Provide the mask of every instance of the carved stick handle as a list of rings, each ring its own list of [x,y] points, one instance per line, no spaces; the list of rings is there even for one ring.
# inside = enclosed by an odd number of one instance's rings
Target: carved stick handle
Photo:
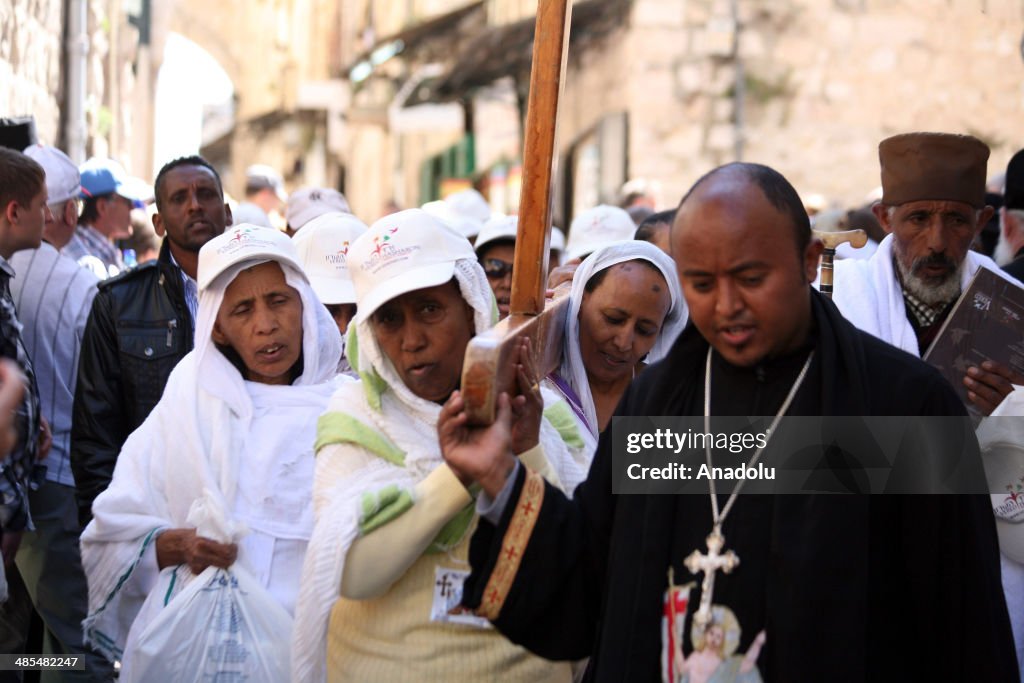
[[[824,232],[814,231],[814,237],[821,240],[825,246],[822,256],[822,260],[820,268],[819,291],[824,295],[831,299],[833,294],[834,274],[834,260],[837,247],[842,244],[849,243],[856,248],[861,248],[867,244],[867,236],[865,231],[859,229],[839,232]]]

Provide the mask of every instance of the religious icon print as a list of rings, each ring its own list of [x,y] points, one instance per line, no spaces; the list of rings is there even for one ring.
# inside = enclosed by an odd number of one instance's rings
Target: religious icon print
[[[669,683],[759,683],[763,680],[757,667],[757,659],[766,639],[765,631],[761,631],[754,640],[746,653],[737,653],[741,634],[741,627],[734,613],[727,606],[713,605],[711,609],[711,619],[705,624],[692,623],[690,637],[692,650],[689,656],[684,656],[680,639],[673,640],[674,650],[671,665],[663,668],[663,673],[668,675],[663,679]],[[682,626],[673,634],[678,638]]]
[[[663,683],[675,683],[679,678],[678,671],[682,663],[682,644],[684,637],[684,631],[689,605],[689,598],[691,590],[696,584],[692,582],[677,587],[674,582],[674,570],[670,566],[669,573],[669,585],[665,593],[661,627],[662,648],[661,653],[661,670]]]

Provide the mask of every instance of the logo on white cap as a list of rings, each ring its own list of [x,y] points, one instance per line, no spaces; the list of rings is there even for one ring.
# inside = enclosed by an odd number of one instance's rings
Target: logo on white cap
[[[347,265],[347,255],[350,242],[345,240],[342,244],[342,249],[333,254],[324,254],[325,262],[330,265],[346,267]]]
[[[1000,504],[993,506],[993,511],[996,517],[1010,522],[1017,523],[1024,522],[1024,475],[1019,480],[1006,486],[1008,493]]]
[[[231,255],[243,249],[251,247],[257,247],[262,248],[275,246],[272,242],[258,237],[254,235],[255,229],[247,226],[235,228],[228,234],[229,238],[228,243],[217,249],[217,253],[221,255]]]
[[[420,245],[398,246],[395,242],[395,237],[401,228],[396,227],[388,229],[385,233],[373,236],[374,247],[371,251],[369,257],[362,265],[363,269],[372,274],[376,274],[386,267],[398,261],[406,260],[414,253],[420,249]]]

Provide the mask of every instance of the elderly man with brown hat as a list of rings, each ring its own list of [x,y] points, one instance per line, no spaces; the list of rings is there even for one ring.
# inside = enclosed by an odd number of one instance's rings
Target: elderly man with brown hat
[[[989,148],[973,136],[938,133],[910,133],[890,137],[879,144],[883,197],[872,209],[888,236],[881,242],[875,254],[868,260],[844,260],[836,263],[834,301],[846,317],[858,327],[912,354],[924,355],[961,294],[980,267],[987,268],[1020,285],[989,258],[969,249],[972,241],[991,216],[994,208],[985,204],[985,180]],[[1024,378],[1010,368],[986,361],[981,367],[970,367],[963,380],[970,399],[982,413],[989,414]]]
[[[911,353],[923,356],[963,291],[980,268],[986,268],[1015,283],[1021,284],[986,256],[970,250],[971,243],[993,214],[993,207],[985,205],[986,165],[990,149],[975,137],[938,133],[909,133],[888,138],[879,145],[883,197],[872,209],[887,234],[872,257],[866,260],[847,259],[836,263],[834,303],[855,326]],[[963,379],[970,400],[986,415],[993,412],[1024,378],[1011,368],[987,360],[981,367],[969,367]],[[1003,587],[1011,618],[1019,660],[1024,654],[1024,566],[1006,557],[1001,558]],[[1006,413],[1010,400],[996,414]]]

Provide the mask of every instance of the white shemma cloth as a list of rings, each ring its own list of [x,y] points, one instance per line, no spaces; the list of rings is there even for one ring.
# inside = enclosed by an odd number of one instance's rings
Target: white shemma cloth
[[[239,564],[259,579],[286,608],[294,604],[304,545],[312,532],[311,502],[315,421],[340,381],[335,375],[342,344],[336,326],[301,272],[279,260],[288,284],[299,292],[303,306],[302,374],[289,386],[252,388],[212,341],[211,331],[228,283],[252,262],[236,262],[201,289],[195,348],[172,372],[162,398],[145,422],[129,437],[120,454],[110,487],[94,501],[94,518],[82,535],[82,559],[89,585],[89,613],[83,625],[87,641],[112,660],[122,658],[128,632],[144,600],[158,582],[154,538],[164,529],[189,528],[188,514],[193,502],[209,490],[229,513],[247,522],[254,531],[240,545]],[[296,507],[291,521],[273,524],[267,511]],[[272,485],[272,477],[292,467],[285,484]],[[279,416],[268,409],[268,400],[278,401],[285,408]],[[260,443],[270,429],[278,432],[272,441]],[[266,498],[259,504],[253,502],[254,491]],[[298,504],[305,493],[305,508]],[[251,465],[259,460],[261,471]]]

